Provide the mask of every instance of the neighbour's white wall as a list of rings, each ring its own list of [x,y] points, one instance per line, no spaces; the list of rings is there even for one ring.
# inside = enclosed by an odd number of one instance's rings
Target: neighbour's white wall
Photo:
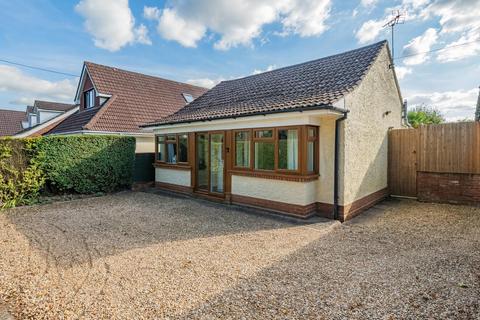
[[[39,123],[43,123],[60,115],[63,112],[59,112],[47,111],[39,110],[38,114],[39,116]]]
[[[232,194],[257,198],[297,205],[307,205],[316,202],[317,188],[317,184],[315,181],[309,182],[296,182],[252,177],[232,175]]]
[[[155,151],[154,137],[152,136],[141,137],[137,136],[136,139],[136,153],[154,153]]]
[[[181,170],[166,168],[155,168],[155,181],[158,182],[166,183],[184,186],[191,186],[191,172],[187,170]]]
[[[388,149],[388,128],[397,128],[402,126],[401,116],[402,102],[396,86],[393,70],[389,68],[389,61],[388,48],[384,47],[376,61],[372,66],[359,86],[345,97],[345,107],[350,111],[347,119],[342,124],[340,175],[340,205],[346,205],[387,187]]]

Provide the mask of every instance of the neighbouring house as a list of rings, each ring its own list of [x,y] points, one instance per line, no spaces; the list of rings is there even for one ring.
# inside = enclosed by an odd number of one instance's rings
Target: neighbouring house
[[[75,103],[79,105],[79,110],[50,130],[47,134],[114,134],[134,136],[136,140],[136,153],[154,154],[154,136],[152,132],[141,131],[139,125],[174,113],[207,91],[207,89],[183,83],[93,63],[85,62],[83,66],[75,97]]]
[[[40,136],[48,132],[62,121],[75,113],[79,109],[78,105],[47,101],[35,100],[33,106],[27,106],[24,118],[22,122],[22,130],[16,133],[15,136],[19,138],[35,136]]]
[[[26,111],[18,111],[2,110],[1,115],[1,126],[5,129],[0,130],[0,136],[10,136],[19,137],[38,136],[43,134],[50,130],[58,123],[74,113],[79,108],[75,105],[55,102],[35,100],[33,106],[27,106]]]
[[[25,117],[25,111],[17,111],[4,109],[0,109],[0,137],[5,136],[11,136],[15,135],[19,131],[23,130],[22,123]]]
[[[383,41],[351,51],[239,79],[222,82],[199,98],[173,114],[141,126],[155,132],[156,142],[155,178],[157,187],[231,203],[263,208],[277,212],[303,217],[316,214],[345,221],[388,196],[387,172],[388,160],[388,129],[402,127],[402,99],[387,42]]]

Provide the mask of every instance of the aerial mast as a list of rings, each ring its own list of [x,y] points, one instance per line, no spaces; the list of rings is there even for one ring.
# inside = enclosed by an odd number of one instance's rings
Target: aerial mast
[[[392,18],[382,27],[390,27],[391,29],[391,46],[392,66],[390,67],[394,67],[394,57],[395,59],[394,52],[394,36],[395,26],[398,24],[403,24],[405,21],[405,15],[398,10],[394,10],[393,12],[392,10]]]

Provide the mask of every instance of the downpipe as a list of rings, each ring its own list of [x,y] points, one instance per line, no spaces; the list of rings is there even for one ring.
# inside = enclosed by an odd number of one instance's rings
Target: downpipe
[[[343,112],[343,116],[335,120],[335,137],[334,160],[334,196],[333,217],[335,220],[339,220],[339,164],[340,158],[339,160],[340,144],[340,123],[346,119],[347,119],[347,115],[349,111]]]

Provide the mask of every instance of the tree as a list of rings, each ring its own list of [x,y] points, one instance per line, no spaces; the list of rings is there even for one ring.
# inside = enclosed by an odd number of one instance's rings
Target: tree
[[[408,112],[408,120],[411,125],[416,128],[423,124],[439,124],[445,122],[445,119],[443,115],[439,110],[434,107],[429,107],[425,105],[421,105],[415,107]]]

